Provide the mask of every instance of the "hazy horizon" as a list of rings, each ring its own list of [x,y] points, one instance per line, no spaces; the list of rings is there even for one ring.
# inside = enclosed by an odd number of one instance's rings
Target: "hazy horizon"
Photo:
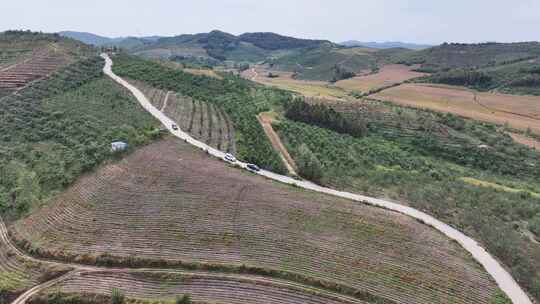
[[[425,0],[396,1],[386,0],[368,0],[364,1],[344,0],[331,1],[310,0],[259,2],[244,0],[225,0],[215,4],[209,0],[200,0],[195,3],[171,3],[165,0],[147,1],[132,1],[122,0],[111,2],[100,0],[82,3],[64,0],[54,0],[47,2],[32,0],[19,0],[3,4],[4,16],[0,21],[0,30],[19,29],[48,32],[71,31],[87,32],[108,37],[145,36],[169,36],[207,32],[215,29],[235,34],[247,32],[273,32],[290,36],[315,39],[326,39],[336,42],[355,40],[366,42],[390,42],[397,41],[421,44],[439,44],[443,42],[462,42],[466,43],[494,41],[501,42],[540,41],[540,1],[530,0],[520,0],[512,2],[480,0],[474,1],[457,0],[450,3],[442,3]]]

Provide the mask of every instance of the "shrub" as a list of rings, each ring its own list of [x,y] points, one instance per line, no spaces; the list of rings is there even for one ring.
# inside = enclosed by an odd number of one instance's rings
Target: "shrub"
[[[298,149],[297,165],[300,175],[308,179],[316,182],[320,182],[321,178],[323,177],[323,173],[322,166],[320,162],[313,152],[309,149],[307,145],[303,144]]]
[[[306,123],[325,128],[344,134],[348,134],[357,137],[361,137],[365,135],[367,131],[367,125],[362,119],[348,119],[342,114],[327,106],[320,104],[312,105],[301,99],[297,99],[287,104],[285,116],[289,119]]]
[[[187,294],[182,295],[184,296],[177,296],[176,301],[175,299],[175,304],[192,304],[191,295]]]
[[[537,216],[531,220],[528,226],[530,231],[533,233],[540,239],[540,216]]]
[[[114,304],[123,304],[125,301],[125,296],[119,289],[115,288],[113,288],[111,294],[111,303]]]
[[[474,87],[485,88],[490,86],[492,82],[492,77],[482,72],[477,71],[473,70],[463,69],[456,69],[445,72],[438,73],[428,78],[432,82],[437,83],[441,83],[453,85],[458,85],[469,86]]]

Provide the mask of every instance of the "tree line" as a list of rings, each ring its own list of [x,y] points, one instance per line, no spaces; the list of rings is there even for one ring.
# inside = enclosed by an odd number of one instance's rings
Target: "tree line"
[[[355,137],[361,137],[367,134],[367,124],[362,119],[349,119],[342,114],[329,107],[322,104],[311,104],[302,99],[297,98],[287,104],[285,114],[286,118],[296,121],[298,121],[325,128],[344,134],[348,134]]]

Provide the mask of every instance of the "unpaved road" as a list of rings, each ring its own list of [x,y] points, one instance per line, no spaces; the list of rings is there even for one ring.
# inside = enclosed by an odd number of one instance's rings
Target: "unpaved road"
[[[169,97],[172,92],[170,91],[168,91],[165,97],[163,105],[161,109],[160,110],[161,112],[165,112],[164,111],[167,105]]]
[[[292,175],[297,175],[296,170],[296,165],[293,158],[290,155],[288,151],[285,147],[278,135],[274,130],[272,126],[273,118],[269,113],[261,113],[257,117],[264,130],[264,131],[271,143],[275,150],[279,153],[282,160],[288,171]]]
[[[317,185],[308,181],[299,181],[287,176],[280,175],[269,171],[261,170],[257,174],[280,182],[331,195],[344,198],[395,211],[407,215],[423,222],[428,225],[433,227],[451,239],[456,241],[466,250],[470,253],[477,262],[481,264],[494,279],[498,285],[512,301],[515,304],[532,304],[531,300],[506,269],[482,247],[474,240],[456,229],[423,212],[410,207],[384,200],[332,189]],[[123,79],[112,72],[112,60],[105,54],[101,55],[106,61],[104,69],[104,73],[123,86],[132,92],[142,106],[164,125],[173,135],[201,149],[218,158],[223,158],[225,153],[196,140],[186,133],[181,130],[172,130],[173,121],[153,106],[140,90],[133,86]],[[237,165],[245,169],[247,164],[239,161]]]

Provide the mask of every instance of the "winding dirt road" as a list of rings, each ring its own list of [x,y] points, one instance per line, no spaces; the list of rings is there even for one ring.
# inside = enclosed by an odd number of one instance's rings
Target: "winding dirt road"
[[[269,171],[261,170],[257,174],[286,184],[295,185],[302,188],[343,198],[398,212],[419,220],[436,229],[451,239],[457,242],[472,255],[475,260],[482,265],[485,269],[493,278],[504,293],[511,299],[514,304],[533,304],[531,300],[524,291],[505,268],[481,246],[474,240],[456,229],[423,212],[410,207],[384,200],[332,189],[320,186],[308,181],[299,181],[287,176],[280,175]],[[196,140],[182,130],[173,130],[172,126],[175,122],[153,106],[140,90],[112,72],[112,67],[113,63],[107,54],[101,54],[106,62],[103,72],[120,84],[127,88],[137,99],[143,108],[144,108],[163,124],[173,135],[197,147],[218,158],[224,158],[225,153]],[[247,164],[240,161],[236,164],[242,168],[246,169]]]

